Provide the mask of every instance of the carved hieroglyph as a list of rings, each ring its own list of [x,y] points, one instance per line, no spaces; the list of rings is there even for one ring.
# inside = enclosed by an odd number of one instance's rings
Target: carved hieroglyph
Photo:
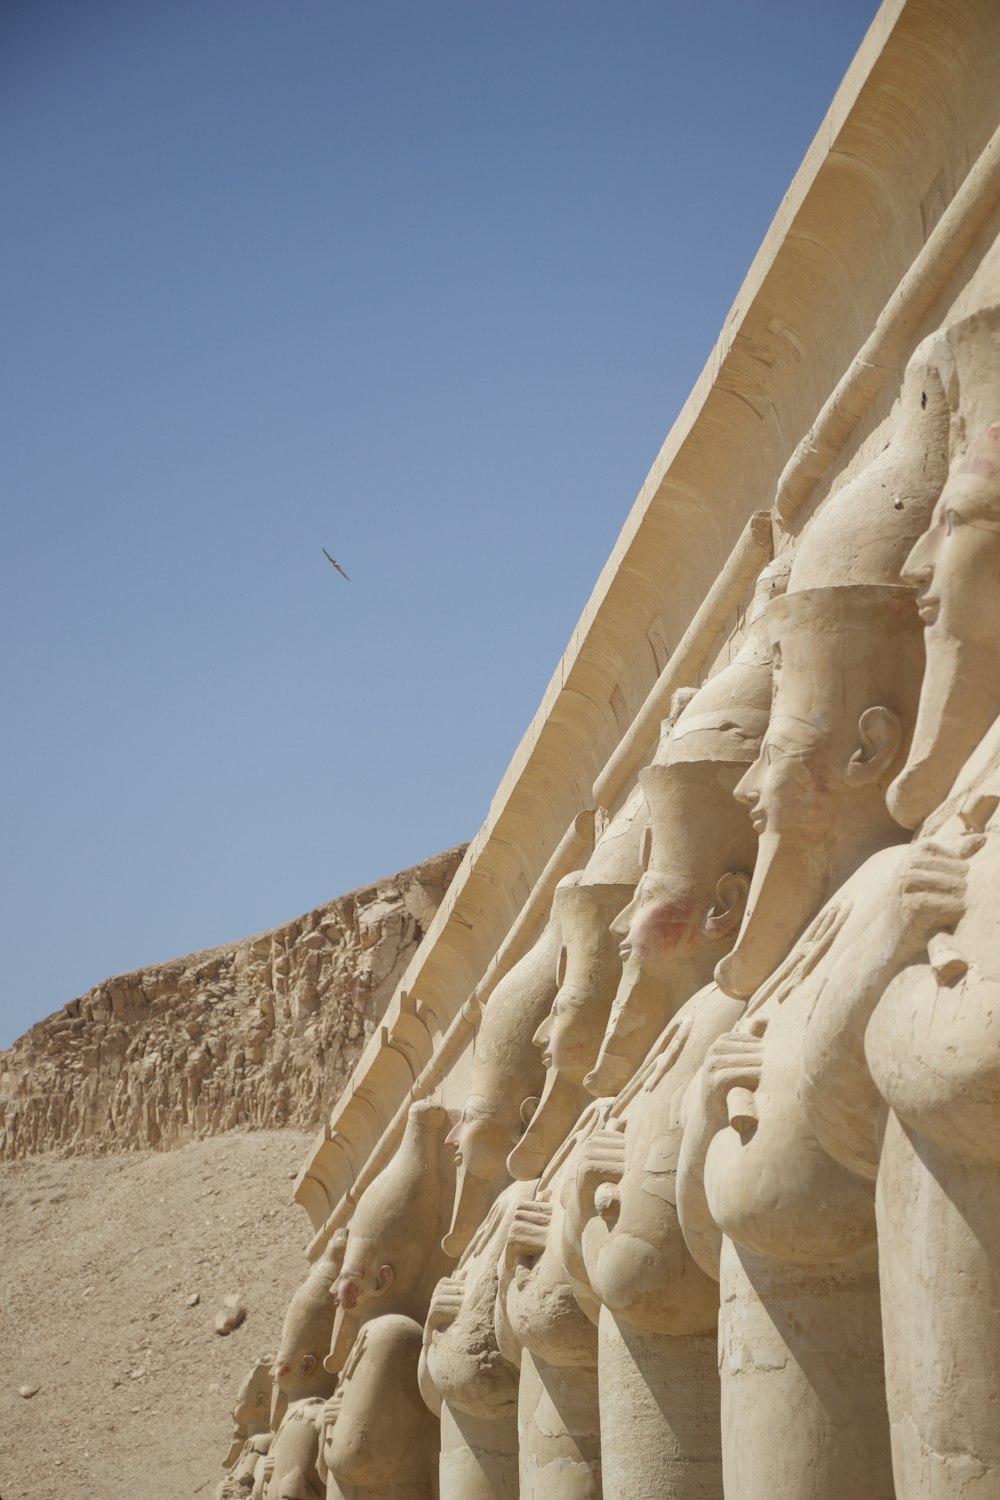
[[[1000,1240],[1000,1008],[997,1003],[1000,755],[1000,308],[991,308],[946,330],[936,349],[951,407],[949,476],[927,530],[910,552],[903,574],[915,584],[926,637],[927,663],[913,743],[905,767],[890,790],[890,807],[908,827],[924,820],[919,835],[888,871],[873,906],[873,921],[843,960],[841,984],[854,1003],[839,1033],[819,1010],[810,1025],[801,1091],[827,1147],[860,1174],[877,1174],[878,1231],[888,1398],[897,1493],[911,1500],[982,1500],[1000,1493]]]
[[[806,1022],[813,1007],[837,1008],[842,1000],[828,981],[840,951],[868,921],[870,892],[878,886],[885,850],[903,836],[885,808],[885,789],[903,761],[919,688],[923,654],[913,592],[893,580],[928,515],[944,476],[946,416],[942,385],[930,351],[922,347],[908,369],[888,449],[819,513],[799,543],[786,597],[769,606],[768,621],[776,658],[772,714],[760,756],[736,791],[749,805],[760,835],[758,859],[740,940],[716,973],[722,988],[749,1002],[736,1028],[715,1042],[686,1100],[677,1196],[686,1237],[705,1269],[720,1276],[720,1357],[725,1494],[745,1500],[788,1494],[816,1500],[892,1500],[881,1344],[872,1187],[827,1155],[810,1125],[798,1092]]]

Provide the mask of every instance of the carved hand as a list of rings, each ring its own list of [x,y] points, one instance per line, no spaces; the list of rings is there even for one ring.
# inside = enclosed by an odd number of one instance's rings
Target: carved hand
[[[700,1074],[700,1101],[707,1125],[719,1127],[727,1118],[727,1096],[732,1089],[753,1091],[757,1088],[763,1064],[763,1047],[761,1039],[766,1028],[766,1020],[758,1020],[751,1030],[723,1034],[710,1047]]]
[[[338,1384],[337,1390],[324,1404],[321,1415],[321,1425],[325,1432],[334,1426],[339,1415],[343,1399],[343,1392],[342,1385]]]
[[[579,1149],[575,1184],[578,1208],[581,1218],[588,1218],[594,1206],[594,1194],[602,1183],[620,1183],[625,1172],[625,1138],[621,1129],[605,1127],[595,1130]]]
[[[924,952],[935,933],[953,929],[964,910],[968,870],[967,859],[983,844],[983,838],[966,839],[959,853],[933,840],[918,841],[910,847],[887,894],[885,938],[888,966],[896,972]]]
[[[512,1270],[519,1257],[537,1257],[545,1251],[552,1214],[552,1203],[547,1201],[527,1200],[517,1206],[509,1232],[504,1251],[507,1267]]]
[[[455,1278],[445,1277],[438,1282],[431,1299],[425,1327],[428,1332],[446,1327],[453,1323],[461,1311],[464,1295],[464,1283]]]

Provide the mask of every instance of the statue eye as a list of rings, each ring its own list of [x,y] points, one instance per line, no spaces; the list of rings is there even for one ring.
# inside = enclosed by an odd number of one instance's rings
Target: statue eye
[[[945,520],[946,534],[951,535],[956,528],[961,523],[961,518],[954,509],[948,509],[945,513]]]

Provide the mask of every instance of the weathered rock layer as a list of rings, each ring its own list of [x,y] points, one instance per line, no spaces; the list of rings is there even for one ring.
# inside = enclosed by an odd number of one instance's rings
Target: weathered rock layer
[[[461,845],[390,878],[349,893],[264,934],[108,979],[36,1026],[0,1057],[0,1159],[12,1159],[59,1147],[81,1152],[173,1147],[233,1128],[309,1127],[320,1121],[342,1089],[465,853]]]

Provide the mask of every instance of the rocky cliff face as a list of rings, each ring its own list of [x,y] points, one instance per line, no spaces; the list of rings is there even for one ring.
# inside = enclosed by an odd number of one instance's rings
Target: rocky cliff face
[[[78,1152],[173,1147],[237,1127],[313,1126],[320,1121],[342,1089],[461,861],[464,845],[369,887],[356,890],[268,933],[109,979],[36,1026],[0,1057],[0,1159],[13,1159],[58,1147]]]

